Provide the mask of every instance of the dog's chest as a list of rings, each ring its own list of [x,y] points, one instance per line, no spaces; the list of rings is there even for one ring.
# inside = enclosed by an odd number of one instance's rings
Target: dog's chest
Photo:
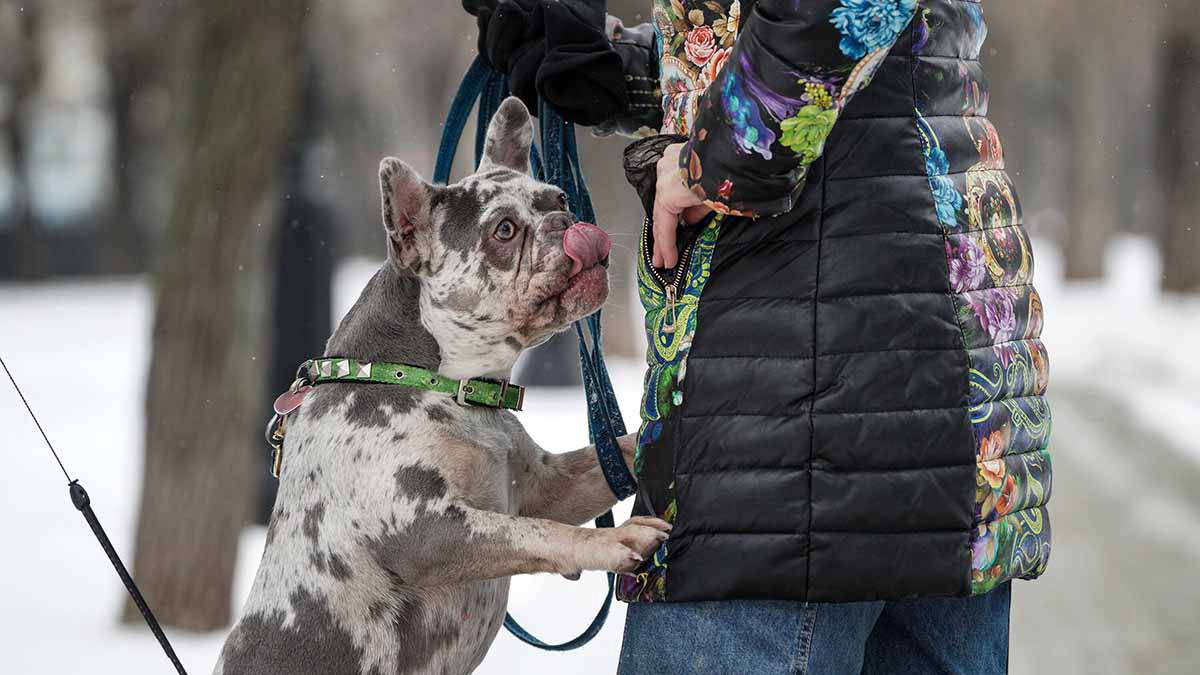
[[[522,465],[527,449],[523,431],[512,415],[487,408],[463,407],[444,395],[385,385],[331,385],[315,390],[296,419],[285,443],[284,471],[294,475],[315,472],[320,480],[303,487],[306,494],[328,490],[352,492],[360,503],[388,503],[408,498],[417,501],[440,497],[462,499],[476,508],[515,513],[521,476],[513,470]]]
[[[413,587],[381,565],[369,546],[410,529],[433,511],[454,500],[484,510],[515,514],[518,510],[522,440],[515,418],[484,409],[460,408],[455,402],[432,394],[395,398],[388,392],[357,388],[339,400],[322,400],[319,389],[297,417],[285,443],[282,478],[267,546],[238,636],[262,629],[264,642],[296,640],[297,655],[316,633],[324,637],[323,644],[342,644],[354,658],[326,669],[330,672],[368,672],[373,666],[389,672],[470,672],[482,658],[504,619],[508,579],[469,582],[430,588]],[[297,622],[309,628],[297,633],[286,627]]]

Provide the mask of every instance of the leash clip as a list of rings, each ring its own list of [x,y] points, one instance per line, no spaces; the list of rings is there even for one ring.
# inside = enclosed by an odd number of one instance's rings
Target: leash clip
[[[311,383],[306,375],[302,375],[297,377],[289,387],[288,391],[290,394],[294,394],[302,387]]]
[[[280,478],[282,459],[282,452],[283,444],[286,432],[286,425],[289,415],[283,415],[275,414],[268,423],[266,435],[268,443],[273,450],[271,473],[276,479]]]
[[[296,381],[303,380],[311,384],[317,374],[314,365],[314,359],[308,359],[301,363],[296,370],[295,377]]]
[[[308,361],[298,371],[297,376],[286,392],[278,397],[273,406],[274,415],[269,420],[266,431],[267,442],[273,450],[271,473],[277,480],[280,476],[282,461],[282,450],[287,428],[288,419],[295,410],[299,408],[307,394],[311,389],[311,381],[304,372],[307,366]]]

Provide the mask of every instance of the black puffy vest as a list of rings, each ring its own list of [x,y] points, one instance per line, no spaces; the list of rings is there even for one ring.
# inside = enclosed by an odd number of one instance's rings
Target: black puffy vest
[[[636,576],[622,579],[618,596],[627,601],[678,601],[749,598],[843,601],[980,594],[1011,578],[1040,576],[1049,557],[1050,415],[1045,400],[1048,358],[1041,342],[1042,304],[1033,286],[1030,245],[996,131],[986,118],[988,94],[978,58],[986,30],[978,2],[924,0],[869,86],[847,105],[790,213],[753,220],[719,215],[683,232],[679,273],[650,269],[645,253],[650,233],[643,234],[639,283],[650,344],[638,463],[640,490],[635,513],[665,516],[675,526],[670,539]],[[652,201],[653,163],[670,136],[631,145],[626,167],[646,202]]]

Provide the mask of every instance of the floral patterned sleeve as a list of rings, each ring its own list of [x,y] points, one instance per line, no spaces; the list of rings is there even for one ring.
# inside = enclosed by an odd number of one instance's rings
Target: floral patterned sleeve
[[[744,23],[726,63],[701,98],[688,141],[680,155],[682,177],[688,188],[718,212],[746,216],[760,216],[789,211],[804,185],[809,166],[819,157],[843,107],[866,85],[915,12],[917,0],[759,0]]]

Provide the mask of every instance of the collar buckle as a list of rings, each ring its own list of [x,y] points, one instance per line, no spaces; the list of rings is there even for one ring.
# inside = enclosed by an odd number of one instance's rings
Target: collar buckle
[[[464,379],[460,379],[458,385],[456,397],[456,400],[459,405],[465,407],[475,405],[466,399],[466,395],[475,393],[475,388],[470,384],[470,380]]]
[[[503,408],[507,407],[507,396],[511,386],[509,380],[503,380],[501,383],[501,389],[499,399],[499,407]],[[523,411],[523,407],[525,390],[518,387],[519,395],[514,407],[510,409],[517,412]]]

